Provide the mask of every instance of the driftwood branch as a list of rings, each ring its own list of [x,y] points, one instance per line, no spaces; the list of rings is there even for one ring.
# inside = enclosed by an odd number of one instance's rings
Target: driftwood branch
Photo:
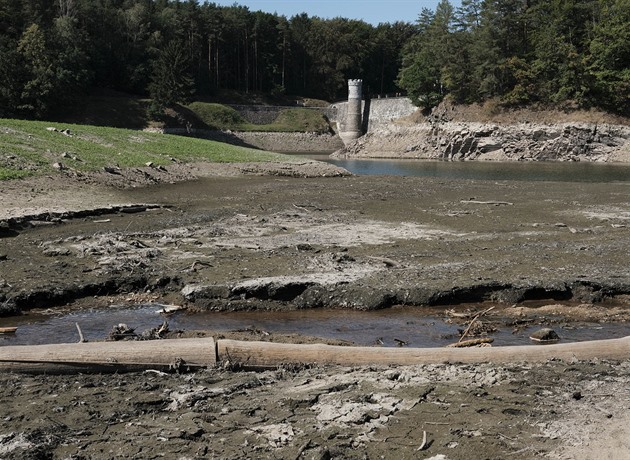
[[[417,449],[417,451],[421,451],[425,449],[427,446],[427,435],[426,431],[423,431],[423,439],[421,444]]]
[[[485,344],[489,344],[493,342],[494,338],[487,337],[483,338],[480,338],[461,341],[447,345],[448,348],[460,348],[471,347],[480,345]]]
[[[369,256],[368,258],[375,261],[382,262],[386,266],[390,268],[396,268],[400,267],[400,263],[390,258],[385,257]]]
[[[458,342],[462,342],[469,332],[474,323],[482,316],[489,312],[495,308],[495,306],[493,306],[478,314],[472,319],[467,327],[462,334]]]
[[[513,204],[512,202],[502,201],[496,201],[492,200],[488,201],[470,200],[462,200],[459,202],[463,203],[484,204],[489,205],[493,205],[498,206],[503,205],[512,206]]]
[[[79,336],[79,342],[77,343],[83,343],[87,342],[84,337],[82,331],[78,322],[76,322],[75,325],[77,329]]]

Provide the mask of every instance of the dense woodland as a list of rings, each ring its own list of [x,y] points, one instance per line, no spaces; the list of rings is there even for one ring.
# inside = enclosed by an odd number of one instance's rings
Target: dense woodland
[[[0,117],[43,118],[71,106],[95,88],[107,88],[152,98],[157,108],[198,99],[210,100],[221,91],[234,90],[244,93],[261,92],[274,95],[287,94],[330,100],[346,97],[346,78],[362,78],[367,94],[405,92],[420,105],[433,106],[448,94],[460,102],[479,102],[491,99],[510,105],[545,103],[601,107],[628,115],[630,90],[630,0],[465,0],[456,8],[446,0],[441,1],[435,11],[424,9],[408,21],[374,26],[361,21],[340,18],[324,19],[303,14],[289,18],[237,6],[221,7],[213,3],[161,0],[0,0]]]

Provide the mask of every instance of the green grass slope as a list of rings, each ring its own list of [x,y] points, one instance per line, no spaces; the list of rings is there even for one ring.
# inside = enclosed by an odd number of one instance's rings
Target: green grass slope
[[[186,106],[201,122],[206,129],[219,130],[242,130],[247,123],[237,111],[230,107],[221,104],[200,102],[194,102]]]
[[[304,108],[288,108],[281,110],[276,120],[269,124],[257,124],[249,123],[233,108],[221,104],[201,102],[194,102],[186,107],[200,120],[204,128],[209,129],[227,130],[253,132],[314,132],[325,133],[331,130],[328,122],[320,111]]]
[[[123,129],[92,126],[6,119],[0,119],[0,180],[12,179],[48,173],[54,170],[53,164],[61,163],[67,167],[84,172],[99,170],[105,166],[136,167],[151,162],[157,166],[170,164],[175,159],[182,162],[208,161],[213,162],[245,162],[290,161],[291,157],[279,154],[235,146],[207,140]],[[64,134],[61,130],[69,129],[69,134]]]

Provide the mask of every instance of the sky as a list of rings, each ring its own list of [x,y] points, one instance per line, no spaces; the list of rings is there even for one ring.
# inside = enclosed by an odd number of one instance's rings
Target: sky
[[[289,17],[302,13],[323,18],[343,17],[350,19],[358,19],[374,25],[384,22],[392,23],[398,21],[415,22],[423,8],[434,10],[439,0],[314,0],[310,1],[292,0],[231,0],[225,1],[209,0],[213,3],[223,6],[231,6],[236,3],[242,6],[246,6],[252,11],[260,10],[270,13],[275,13]],[[460,4],[459,0],[454,0],[450,2],[456,7]]]

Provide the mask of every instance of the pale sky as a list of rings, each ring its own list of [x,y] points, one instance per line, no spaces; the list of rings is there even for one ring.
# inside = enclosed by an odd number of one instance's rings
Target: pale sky
[[[285,16],[289,18],[297,14],[306,13],[310,16],[317,16],[323,18],[343,17],[350,19],[359,19],[377,26],[380,22],[388,22],[392,23],[398,21],[415,22],[423,8],[434,10],[439,0],[318,0],[312,1],[290,0],[231,0],[225,1],[209,0],[221,6],[231,6],[236,3],[247,7],[252,11],[260,10]],[[451,3],[456,7],[460,5],[460,0],[452,0]]]

